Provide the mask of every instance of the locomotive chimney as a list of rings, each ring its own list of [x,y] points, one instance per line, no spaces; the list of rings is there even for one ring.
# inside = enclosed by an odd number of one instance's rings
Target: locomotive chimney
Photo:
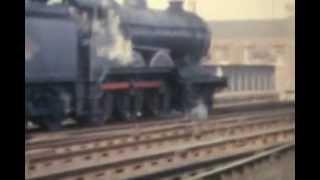
[[[141,9],[146,9],[148,8],[146,0],[125,0],[124,3],[124,5],[132,8]]]
[[[174,12],[182,12],[183,10],[183,0],[169,0],[169,6],[168,10]]]

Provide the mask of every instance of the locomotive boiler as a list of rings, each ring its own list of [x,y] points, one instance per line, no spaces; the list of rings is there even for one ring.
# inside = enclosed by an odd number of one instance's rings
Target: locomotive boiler
[[[195,101],[202,100],[208,109],[212,109],[213,103],[213,96],[216,91],[226,86],[226,79],[217,76],[200,65],[202,58],[207,55],[210,44],[211,35],[205,22],[194,14],[183,10],[181,2],[172,1],[167,10],[153,10],[148,8],[145,0],[127,0],[121,5],[112,0],[66,0],[53,4],[45,0],[27,0],[25,7],[25,55],[26,119],[51,130],[60,129],[62,121],[67,118],[74,118],[79,124],[92,125],[103,125],[108,119],[126,120],[137,119],[144,116],[162,116],[170,114],[174,111],[179,112],[186,112],[193,106]]]

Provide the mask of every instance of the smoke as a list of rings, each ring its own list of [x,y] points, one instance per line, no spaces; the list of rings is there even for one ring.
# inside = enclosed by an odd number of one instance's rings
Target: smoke
[[[201,121],[206,120],[208,117],[208,110],[205,104],[201,101],[199,101],[196,106],[192,109],[190,115],[192,120]]]
[[[120,65],[126,65],[130,64],[133,60],[133,54],[132,43],[130,39],[126,39],[121,31],[120,24],[120,17],[112,10],[108,8],[108,18],[100,20],[96,17],[93,23],[93,29],[98,35],[94,38],[94,42],[97,47],[97,56],[103,57],[107,59],[115,62]]]
[[[121,64],[126,65],[132,62],[133,60],[132,42],[129,40],[125,39],[120,29],[120,18],[112,11],[110,11],[109,16],[110,27],[111,33],[111,37],[113,37],[113,44],[111,47],[109,55],[111,59],[117,59],[120,63]]]
[[[223,71],[221,67],[219,65],[217,68],[216,76],[221,77],[223,77]]]
[[[62,4],[63,2],[63,0],[48,0],[47,5],[49,5]]]

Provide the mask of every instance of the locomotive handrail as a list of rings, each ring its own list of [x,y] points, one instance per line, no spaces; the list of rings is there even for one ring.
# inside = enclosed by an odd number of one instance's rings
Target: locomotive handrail
[[[153,46],[134,46],[133,49],[138,50],[144,50],[157,52],[158,51],[165,51],[169,53],[170,53],[170,50],[166,48],[157,47]]]

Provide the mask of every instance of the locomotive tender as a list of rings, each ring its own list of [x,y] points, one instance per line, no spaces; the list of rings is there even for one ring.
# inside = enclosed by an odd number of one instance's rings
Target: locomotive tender
[[[142,116],[158,116],[167,115],[174,111],[181,112],[187,112],[200,99],[210,110],[213,105],[213,95],[217,90],[226,86],[226,79],[217,76],[200,65],[201,59],[207,54],[211,39],[209,30],[205,22],[194,14],[184,11],[181,2],[172,2],[167,10],[152,10],[148,8],[144,0],[126,0],[122,6],[113,0],[66,0],[56,4],[51,4],[46,0],[27,0],[25,7],[25,97],[26,119],[50,130],[60,129],[62,121],[67,118],[73,118],[79,123],[89,125],[101,125],[111,118],[128,120],[138,118]],[[120,36],[121,43],[117,50],[114,45]],[[123,52],[113,55],[120,48]],[[121,49],[124,44],[129,46],[125,49]]]

